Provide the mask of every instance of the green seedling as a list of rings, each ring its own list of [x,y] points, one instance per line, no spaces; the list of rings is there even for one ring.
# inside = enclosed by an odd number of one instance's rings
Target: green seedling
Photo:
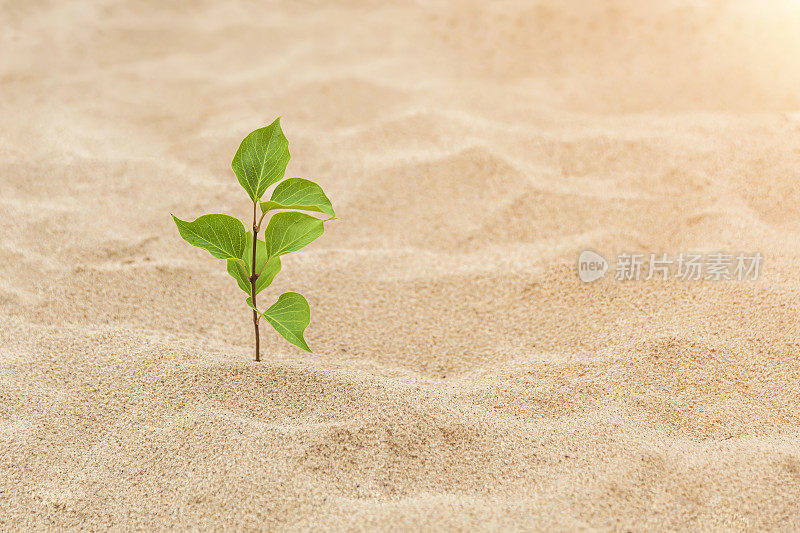
[[[255,360],[260,362],[260,347],[259,324],[262,317],[291,344],[312,352],[304,338],[304,332],[310,322],[310,308],[306,299],[297,292],[286,292],[263,312],[257,307],[257,295],[269,286],[281,269],[281,255],[299,250],[324,234],[324,223],[336,217],[330,201],[320,186],[311,181],[297,177],[283,180],[290,157],[287,139],[281,129],[278,117],[271,125],[256,130],[247,135],[241,143],[232,161],[232,169],[253,204],[252,231],[246,231],[244,223],[234,217],[223,214],[204,214],[190,223],[172,215],[181,237],[191,245],[206,249],[213,257],[227,261],[227,271],[247,295],[246,302],[252,311],[255,337]],[[260,201],[269,188],[277,183],[269,200]],[[259,232],[267,215],[269,219],[264,231],[264,240],[259,239]]]

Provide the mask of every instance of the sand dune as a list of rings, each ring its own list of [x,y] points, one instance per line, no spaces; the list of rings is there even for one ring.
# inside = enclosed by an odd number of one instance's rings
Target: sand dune
[[[0,528],[6,530],[76,529],[417,530],[793,530],[800,521],[800,380],[797,261],[800,254],[800,92],[800,2],[691,1],[383,2],[200,3],[110,2],[8,2],[0,6],[0,408]],[[279,115],[292,147],[288,175],[313,178],[326,188],[340,217],[307,251],[288,257],[267,297],[298,289],[309,298],[313,315],[306,337],[317,353],[303,354],[269,331],[261,333],[266,362],[251,362],[251,331],[243,297],[217,261],[181,242],[169,216],[223,212],[247,218],[248,204],[228,165],[242,136]],[[587,247],[610,257],[620,252],[759,251],[767,258],[758,282],[578,281],[576,255]]]

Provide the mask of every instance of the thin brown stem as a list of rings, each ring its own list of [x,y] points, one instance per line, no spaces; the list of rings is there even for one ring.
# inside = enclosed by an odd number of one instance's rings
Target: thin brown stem
[[[256,207],[256,203],[254,201],[253,210],[253,238],[252,257],[250,281],[251,287],[251,297],[253,308],[253,319],[255,339],[255,361],[260,361],[260,346],[259,323],[259,315],[256,309],[256,282],[260,274],[255,274],[256,262],[256,256],[258,237],[258,231]]]

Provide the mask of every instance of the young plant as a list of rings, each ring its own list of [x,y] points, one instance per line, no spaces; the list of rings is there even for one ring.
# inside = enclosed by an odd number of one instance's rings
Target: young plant
[[[290,158],[287,139],[281,130],[279,118],[270,125],[256,130],[247,135],[241,143],[232,161],[232,169],[253,204],[252,231],[246,231],[243,223],[237,218],[223,214],[204,214],[190,223],[172,215],[181,237],[191,245],[206,249],[213,257],[227,261],[227,271],[247,295],[246,303],[252,310],[255,339],[255,360],[260,362],[260,346],[259,325],[261,316],[289,342],[311,353],[303,334],[310,321],[310,308],[306,299],[297,292],[286,292],[262,313],[257,306],[257,295],[270,285],[281,269],[281,255],[299,250],[323,234],[325,222],[336,217],[330,201],[320,186],[311,181],[296,177],[282,181]],[[257,238],[266,216],[270,215],[264,233],[264,241]],[[269,200],[261,201],[268,188],[277,183]]]

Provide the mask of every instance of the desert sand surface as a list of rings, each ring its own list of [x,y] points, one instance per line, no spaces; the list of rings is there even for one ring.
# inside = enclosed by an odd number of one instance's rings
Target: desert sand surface
[[[438,530],[796,530],[800,525],[800,280],[800,2],[523,0],[443,2],[51,2],[6,0],[0,11],[0,529]],[[340,218],[308,249],[285,257],[283,270],[261,301],[295,289],[310,300],[313,318],[306,337],[316,353],[307,355],[262,326],[263,363],[252,362],[252,323],[242,294],[219,261],[180,240],[169,213],[188,219],[213,211],[248,218],[249,203],[229,166],[241,138],[280,115],[293,154],[287,175],[314,179],[327,190]],[[610,258],[621,252],[758,251],[766,257],[758,281],[579,281],[575,258],[586,248]]]

